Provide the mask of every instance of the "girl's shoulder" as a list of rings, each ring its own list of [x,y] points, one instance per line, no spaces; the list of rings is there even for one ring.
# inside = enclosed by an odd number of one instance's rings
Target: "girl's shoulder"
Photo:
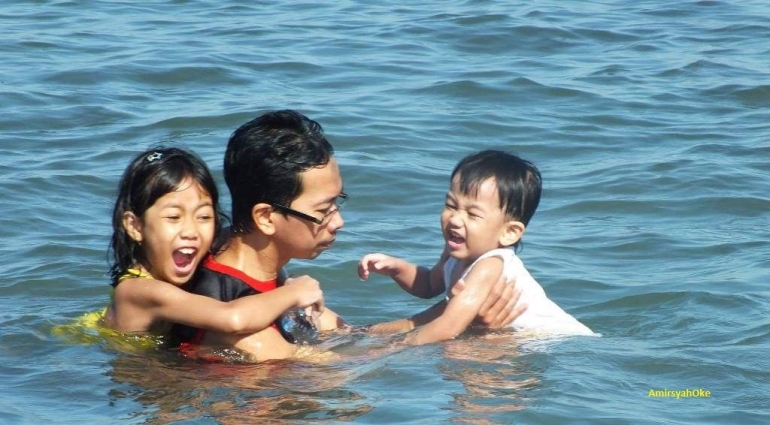
[[[152,275],[138,268],[129,268],[117,278],[117,283],[112,290],[113,297],[119,297],[121,298],[132,293],[137,289],[141,287],[146,287],[147,281],[155,281]]]
[[[138,268],[128,268],[125,272],[118,277],[118,284],[128,279],[137,279],[141,278],[146,279],[154,279],[152,275],[145,271]]]
[[[155,279],[148,274],[144,273],[139,275],[124,274],[112,291],[112,298],[115,303],[119,304],[129,302],[138,306],[143,306],[157,304],[165,298],[166,286],[174,286],[172,285]]]

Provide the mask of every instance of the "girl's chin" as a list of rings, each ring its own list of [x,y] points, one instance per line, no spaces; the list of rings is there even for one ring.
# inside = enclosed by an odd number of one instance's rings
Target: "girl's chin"
[[[159,279],[164,280],[177,286],[181,286],[187,283],[192,277],[195,271],[195,267],[185,267],[181,269],[175,267],[172,274],[165,279]]]

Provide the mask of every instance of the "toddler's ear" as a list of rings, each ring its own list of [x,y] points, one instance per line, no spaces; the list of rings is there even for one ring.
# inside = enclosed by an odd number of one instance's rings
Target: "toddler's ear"
[[[511,246],[518,242],[522,236],[525,231],[525,226],[521,221],[511,220],[506,222],[501,233],[499,241],[500,245],[506,247]]]
[[[123,218],[122,222],[124,229],[129,237],[133,240],[138,243],[142,243],[142,224],[140,219],[132,212],[128,211],[123,214]]]

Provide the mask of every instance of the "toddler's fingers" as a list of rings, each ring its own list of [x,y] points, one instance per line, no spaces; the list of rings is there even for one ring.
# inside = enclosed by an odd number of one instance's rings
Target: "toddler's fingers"
[[[386,267],[381,259],[378,259],[371,264],[371,266],[374,270],[375,271],[380,272]]]
[[[359,263],[358,268],[358,275],[361,280],[367,280],[369,276],[369,271],[365,264],[363,263]]]
[[[367,254],[359,261],[358,270],[359,277],[363,280],[367,280],[370,274],[370,268],[374,267],[374,263],[376,263],[378,254]]]

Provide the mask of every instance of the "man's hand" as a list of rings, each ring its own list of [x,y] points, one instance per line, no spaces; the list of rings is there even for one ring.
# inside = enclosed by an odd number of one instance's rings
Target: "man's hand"
[[[516,305],[520,297],[521,292],[515,289],[515,279],[511,283],[507,283],[505,278],[502,274],[494,285],[483,303],[473,324],[481,325],[490,328],[501,328],[507,326],[526,311],[527,306],[524,302],[520,305]],[[452,288],[451,293],[453,297],[460,293],[465,287],[465,283],[461,278]]]

